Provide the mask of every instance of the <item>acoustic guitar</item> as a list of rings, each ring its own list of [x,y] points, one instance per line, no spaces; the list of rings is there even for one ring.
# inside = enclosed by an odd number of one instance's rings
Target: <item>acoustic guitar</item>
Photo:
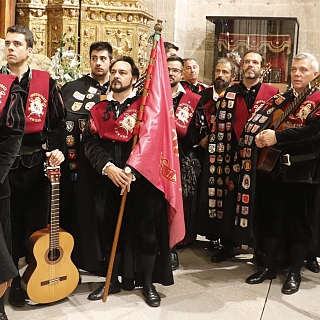
[[[29,297],[32,301],[39,303],[51,303],[63,299],[72,293],[77,286],[79,279],[79,274],[77,269],[71,260],[71,253],[73,249],[74,242],[73,237],[59,226],[59,196],[60,174],[60,167],[46,167],[48,179],[51,183],[51,209],[50,226],[44,229],[34,232],[30,237],[28,241],[28,249],[31,254],[30,262],[24,273],[22,278],[26,286],[26,290]]]
[[[296,97],[285,111],[279,109],[274,112],[272,116],[269,128],[273,130],[283,130],[287,128],[294,127],[294,123],[289,119],[291,113],[295,111],[301,104],[309,94],[312,91],[319,86],[320,82],[320,75],[316,76],[304,90]],[[262,171],[268,173],[273,169],[282,151],[278,149],[274,146],[264,147],[261,152],[257,166],[257,169]]]

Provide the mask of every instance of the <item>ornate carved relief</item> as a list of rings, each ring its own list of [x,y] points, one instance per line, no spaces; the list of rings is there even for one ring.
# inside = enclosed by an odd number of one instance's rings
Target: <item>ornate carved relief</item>
[[[81,0],[81,8],[78,0],[17,0],[16,15],[16,19],[17,23],[26,24],[35,34],[36,42],[35,49],[37,53],[43,53],[50,57],[54,55],[64,34],[68,44],[68,39],[75,35],[80,35],[80,53],[87,63],[87,68],[89,68],[89,48],[92,42],[97,41],[108,41],[112,46],[114,50],[114,56],[125,55],[129,55],[133,57],[141,69],[145,69],[148,61],[147,56],[148,47],[147,45],[149,26],[149,22],[154,18],[149,14],[144,0],[109,1],[103,0]],[[79,18],[80,20],[80,30],[78,30],[79,26]]]

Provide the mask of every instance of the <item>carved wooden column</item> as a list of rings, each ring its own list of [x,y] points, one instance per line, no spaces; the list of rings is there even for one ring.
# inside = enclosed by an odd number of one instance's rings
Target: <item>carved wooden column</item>
[[[15,9],[16,1],[14,0],[0,0],[0,38],[4,38],[6,33],[6,29],[10,26],[15,24],[15,12],[14,7]]]
[[[36,53],[47,54],[48,31],[47,24],[47,12],[46,10],[47,0],[17,0],[16,13],[16,23],[27,26],[33,33],[34,37],[34,43],[33,52]]]
[[[47,7],[48,13],[48,25],[49,29],[48,50],[48,54],[50,57],[54,55],[58,47],[60,47],[60,41],[65,34],[64,40],[67,42],[66,47],[67,49],[71,43],[71,36],[78,36],[79,16],[79,0],[49,0],[49,3]],[[77,46],[74,49],[76,53],[78,49]]]
[[[152,15],[150,15],[144,1],[129,0],[123,1],[122,0],[114,1],[82,0],[81,15],[80,44],[80,48],[81,54],[87,63],[87,67],[89,67],[89,50],[90,44],[94,41],[107,41],[112,45],[115,59],[121,55],[131,55],[142,71],[147,67],[148,60],[147,53],[147,45],[149,26],[150,20],[154,20]]]

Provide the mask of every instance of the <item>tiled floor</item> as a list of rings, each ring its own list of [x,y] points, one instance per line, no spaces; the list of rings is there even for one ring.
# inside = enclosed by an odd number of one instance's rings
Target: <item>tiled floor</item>
[[[281,274],[274,280],[255,285],[248,285],[243,280],[257,269],[251,260],[252,255],[245,251],[238,251],[240,254],[231,261],[216,264],[209,262],[212,252],[208,250],[206,241],[198,241],[190,246],[179,250],[180,268],[174,272],[175,278],[175,285],[167,287],[156,285],[162,299],[160,308],[150,308],[145,304],[140,288],[131,292],[123,291],[119,294],[108,296],[107,302],[87,300],[87,295],[99,286],[97,282],[104,280],[86,274],[82,276],[82,282],[71,296],[61,301],[48,305],[28,305],[18,310],[6,304],[6,309],[9,320],[45,320],[49,319],[64,320],[98,320],[102,319],[133,320],[173,320],[177,319],[188,320],[292,320],[320,319],[320,274],[314,274],[303,267],[302,272],[302,282],[299,292],[290,296],[283,295],[280,289],[285,278],[285,273]]]

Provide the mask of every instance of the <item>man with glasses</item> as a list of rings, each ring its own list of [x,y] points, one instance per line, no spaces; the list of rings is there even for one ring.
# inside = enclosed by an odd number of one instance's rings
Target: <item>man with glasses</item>
[[[182,59],[177,56],[172,56],[167,59],[167,61],[175,115],[179,148],[179,154],[181,159],[187,156],[191,159],[195,159],[195,148],[201,148],[200,144],[207,134],[207,122],[204,113],[203,105],[200,102],[200,96],[190,91],[185,90],[180,82],[181,80],[184,64]],[[184,204],[184,208],[186,235],[184,239],[180,244],[186,244],[195,240],[196,234],[194,230],[194,226],[196,203],[196,185],[195,185],[193,194],[183,198]],[[178,257],[175,248],[171,252],[172,263],[173,271],[179,267]]]

